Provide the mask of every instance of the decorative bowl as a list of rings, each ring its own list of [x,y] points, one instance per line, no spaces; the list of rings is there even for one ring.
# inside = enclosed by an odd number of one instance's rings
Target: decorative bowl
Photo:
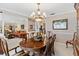
[[[35,36],[34,40],[37,41],[38,41],[42,40],[42,36]]]

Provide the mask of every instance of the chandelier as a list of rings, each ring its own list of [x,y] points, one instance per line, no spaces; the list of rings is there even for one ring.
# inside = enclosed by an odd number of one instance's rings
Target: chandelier
[[[40,3],[37,3],[37,11],[33,12],[32,13],[29,17],[29,19],[31,19],[37,21],[42,21],[46,18],[46,14],[43,12],[41,12],[40,7]]]

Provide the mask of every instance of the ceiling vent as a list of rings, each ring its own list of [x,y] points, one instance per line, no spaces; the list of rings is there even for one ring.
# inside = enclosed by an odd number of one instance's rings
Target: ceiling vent
[[[3,11],[0,11],[0,13],[3,13]]]
[[[55,13],[51,13],[50,15],[55,15]]]

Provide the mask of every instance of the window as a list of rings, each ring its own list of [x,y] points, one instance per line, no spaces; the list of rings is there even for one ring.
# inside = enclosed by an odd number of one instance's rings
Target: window
[[[56,30],[67,30],[68,28],[68,19],[63,19],[59,20],[54,20],[53,23],[53,29]]]

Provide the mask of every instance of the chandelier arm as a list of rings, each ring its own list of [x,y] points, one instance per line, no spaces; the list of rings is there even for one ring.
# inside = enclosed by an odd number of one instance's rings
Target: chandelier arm
[[[41,3],[37,3],[38,6],[37,11],[40,11],[40,6],[39,8],[40,4]]]
[[[40,10],[40,3],[37,3],[37,12],[33,13],[31,17],[31,19],[34,19],[41,20],[39,19],[44,20],[45,18],[45,13],[41,13]]]

